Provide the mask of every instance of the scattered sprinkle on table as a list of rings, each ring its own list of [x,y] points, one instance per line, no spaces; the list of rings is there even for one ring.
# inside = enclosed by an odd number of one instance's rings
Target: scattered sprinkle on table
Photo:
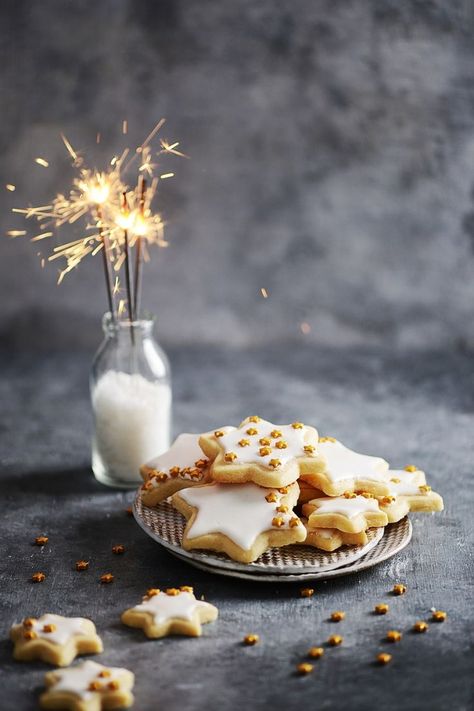
[[[317,659],[323,656],[325,650],[321,647],[311,647],[308,651],[308,656],[313,659]]]
[[[379,664],[383,666],[389,664],[392,659],[392,655],[388,653],[379,653],[376,658],[376,660]]]
[[[426,622],[422,621],[416,621],[413,627],[413,631],[419,633],[423,633],[427,631],[428,629],[428,625]]]
[[[432,615],[432,620],[436,622],[443,622],[445,621],[447,617],[447,613],[443,611],[439,610],[433,610]]]
[[[117,545],[114,545],[112,548],[112,553],[116,555],[120,555],[125,553],[125,546],[121,544]]]
[[[109,584],[113,582],[114,580],[114,575],[110,573],[106,573],[106,574],[101,575],[100,579],[100,583],[103,584]]]
[[[330,617],[331,621],[335,622],[339,622],[345,619],[345,612],[341,611],[335,611],[333,612],[332,612]]]
[[[386,636],[386,640],[392,643],[394,643],[399,642],[402,638],[402,634],[400,631],[396,630],[389,630]]]
[[[302,588],[300,591],[300,593],[301,597],[306,598],[312,597],[313,596],[315,591],[314,590],[313,588]]]
[[[35,545],[40,546],[42,547],[48,543],[49,539],[47,536],[39,536],[35,538]]]
[[[297,665],[296,669],[297,669],[298,674],[302,675],[306,675],[312,672],[314,668],[312,664],[305,662]]]
[[[76,571],[80,572],[88,569],[89,567],[89,561],[83,560],[80,560],[76,561],[75,566]]]
[[[405,594],[407,589],[406,585],[402,584],[395,584],[393,587],[393,594],[397,596],[399,596]]]
[[[374,612],[379,615],[386,615],[389,610],[389,605],[385,603],[379,603],[381,604],[377,604],[374,608]]]
[[[243,643],[248,646],[252,646],[258,643],[259,641],[259,636],[256,634],[248,634],[243,638]]]
[[[335,647],[333,646],[337,646],[341,645],[343,641],[343,637],[339,635],[331,635],[327,640],[329,645]]]
[[[31,578],[32,582],[36,583],[40,583],[44,581],[46,577],[45,573],[41,572],[35,572],[32,576]]]

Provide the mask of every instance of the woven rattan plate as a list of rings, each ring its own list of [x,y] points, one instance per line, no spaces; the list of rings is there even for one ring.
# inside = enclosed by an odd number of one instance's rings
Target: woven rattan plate
[[[332,553],[328,553],[303,545],[295,545],[269,549],[252,564],[243,564],[230,560],[226,555],[207,551],[186,551],[180,546],[186,520],[167,501],[162,502],[155,508],[150,508],[143,505],[138,493],[134,505],[134,514],[138,523],[148,535],[181,559],[212,572],[260,580],[273,579],[303,579],[300,577],[328,577],[328,573],[338,569],[342,575],[353,571],[352,565],[362,558],[368,563],[362,567],[374,565],[401,550],[411,539],[411,526],[407,519],[384,529],[373,529],[368,533],[369,541],[365,546],[343,547]]]

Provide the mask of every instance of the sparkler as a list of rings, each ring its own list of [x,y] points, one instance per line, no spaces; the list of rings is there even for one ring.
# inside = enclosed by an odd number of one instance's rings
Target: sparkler
[[[148,258],[148,246],[167,246],[164,236],[164,223],[160,213],[153,212],[152,205],[160,179],[172,178],[174,173],[155,174],[157,163],[153,161],[164,154],[187,157],[178,150],[179,143],[169,143],[162,138],[159,150],[154,153],[151,146],[152,141],[165,122],[163,118],[129,157],[130,149],[126,148],[120,156],[112,156],[108,169],[101,171],[91,169],[85,166],[83,157],[63,135],[62,139],[76,172],[69,192],[57,194],[50,204],[24,208],[14,208],[13,212],[21,214],[28,220],[33,219],[39,223],[40,231],[30,238],[34,242],[53,237],[61,226],[66,224],[85,223],[81,238],[54,246],[47,261],[65,260],[65,266],[59,273],[58,284],[87,257],[102,253],[109,308],[114,320],[126,311],[130,320],[138,320],[140,313],[143,261]],[[124,264],[125,268],[127,299],[120,299],[118,309],[114,308],[117,280],[114,285],[113,271],[119,272]],[[137,178],[134,189],[129,186],[126,175],[138,160]],[[135,269],[134,288],[132,287],[131,250],[135,250]],[[26,230],[10,230],[7,234],[13,238],[26,235]],[[46,168],[50,165],[45,158],[35,158],[36,163]],[[127,121],[122,122],[122,134],[126,134],[128,130]],[[8,183],[6,189],[13,191],[16,187]],[[96,141],[100,143],[100,133]]]

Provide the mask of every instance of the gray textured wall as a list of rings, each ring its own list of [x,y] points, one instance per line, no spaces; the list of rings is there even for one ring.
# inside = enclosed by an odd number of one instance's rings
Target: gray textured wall
[[[165,137],[179,137],[192,160],[173,163],[177,178],[167,183],[162,195],[171,247],[158,253],[147,270],[145,303],[158,314],[162,338],[168,343],[222,340],[237,344],[305,338],[331,345],[386,344],[393,347],[444,348],[474,339],[474,162],[473,3],[466,0],[404,2],[400,0],[215,0],[43,0],[1,0],[1,65],[0,180],[18,185],[16,193],[2,191],[1,230],[19,225],[8,212],[12,206],[47,200],[70,175],[59,135],[63,130],[78,148],[93,148],[97,130],[104,136],[99,160],[121,146],[121,119],[129,119],[131,141],[140,139],[161,115],[168,118]],[[4,344],[28,345],[92,344],[98,339],[98,321],[105,304],[100,261],[80,270],[57,289],[54,269],[40,270],[35,248],[26,241],[2,239],[0,265],[0,329]],[[52,166],[46,171],[32,162],[36,155],[46,155]],[[311,324],[311,333],[303,337],[298,328],[302,320]],[[271,297],[262,300],[259,287],[266,287]]]

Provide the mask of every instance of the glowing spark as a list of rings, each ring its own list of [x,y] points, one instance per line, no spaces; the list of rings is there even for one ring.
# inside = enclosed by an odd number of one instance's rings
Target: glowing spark
[[[76,152],[64,134],[61,134],[61,137],[66,148],[71,157],[72,157],[73,161],[77,160],[78,156]]]
[[[160,143],[162,149],[159,153],[170,153],[183,158],[187,158],[189,157],[185,154],[175,149],[179,146],[179,142],[177,142],[170,144],[165,140],[161,138]]]
[[[167,173],[160,175],[160,177],[162,180],[174,177],[175,174],[171,172],[169,173]]]
[[[123,135],[126,135],[128,132],[128,122],[127,120],[123,120],[122,125],[122,131]]]
[[[121,292],[120,285],[120,280],[118,276],[116,276],[115,279],[113,290],[113,294],[114,296]]]
[[[35,157],[35,162],[39,165],[43,167],[49,167],[49,164],[47,160],[41,157],[37,157],[36,159]]]
[[[45,264],[46,263],[44,258],[41,258],[41,262],[40,262],[42,270],[43,268],[44,270]]]
[[[263,298],[266,299],[267,299],[269,295],[267,291],[263,286],[260,290]]]
[[[46,238],[53,236],[53,232],[50,231],[48,232],[41,233],[33,237],[31,240],[33,242],[39,241]]]
[[[6,184],[5,186],[7,190],[11,192],[15,191],[16,187],[15,185],[11,184]]]
[[[100,144],[101,139],[101,135],[99,131],[96,135],[96,144]]]
[[[309,323],[305,322],[303,322],[300,324],[300,328],[301,332],[305,335],[308,335],[311,331],[311,327]]]
[[[23,236],[27,234],[28,233],[24,230],[11,230],[7,232],[7,234],[8,236],[13,237]]]
[[[126,310],[126,301],[125,299],[121,299],[119,302],[118,309],[118,315],[119,317],[124,314],[124,313]]]

